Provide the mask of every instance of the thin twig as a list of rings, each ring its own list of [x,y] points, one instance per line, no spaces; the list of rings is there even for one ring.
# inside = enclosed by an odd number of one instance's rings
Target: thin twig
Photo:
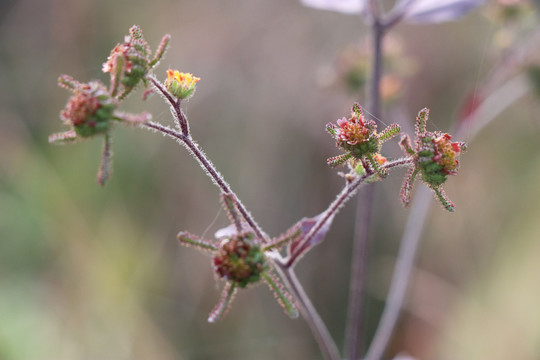
[[[212,163],[201,150],[197,144],[192,140],[190,136],[185,135],[162,125],[152,122],[146,122],[141,124],[142,125],[159,131],[174,138],[182,143],[187,148],[213,181],[224,193],[233,196],[240,212],[248,224],[255,233],[258,239],[263,242],[267,241],[268,237],[255,221],[251,215],[232,190]]]
[[[369,173],[358,177],[350,183],[345,186],[325,211],[321,215],[318,220],[308,233],[299,243],[295,248],[303,249],[306,244],[308,244],[327,222],[331,220],[346,203],[355,193],[361,185],[365,184],[365,181],[376,174]],[[391,161],[380,167],[387,170],[393,168],[406,166],[411,163],[412,159],[408,158],[403,158]],[[286,266],[291,267],[295,264],[297,257],[293,255],[287,259]]]

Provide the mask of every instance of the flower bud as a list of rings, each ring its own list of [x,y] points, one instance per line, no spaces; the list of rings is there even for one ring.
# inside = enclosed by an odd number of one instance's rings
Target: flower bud
[[[422,174],[422,179],[427,183],[431,185],[436,186],[443,184],[446,180],[448,175],[456,175],[459,164],[458,158],[462,150],[463,144],[458,142],[451,142],[451,136],[446,133],[442,133],[438,132],[434,133],[427,132],[421,139],[421,146],[418,152],[417,164]]]
[[[213,259],[213,264],[215,272],[222,278],[235,283],[242,288],[246,287],[248,284],[258,282],[261,276],[261,273],[268,269],[264,254],[259,245],[251,243],[249,235],[240,234],[231,238],[223,240],[221,244],[218,252]]]
[[[201,79],[194,76],[190,73],[184,73],[174,70],[169,69],[167,72],[167,78],[165,82],[165,88],[175,97],[179,99],[186,99],[190,97],[194,92],[196,83]]]
[[[73,89],[73,94],[69,99],[65,108],[61,111],[60,116],[66,125],[72,126],[77,135],[84,138],[99,134],[104,134],[110,129],[114,111],[117,106],[116,102],[109,94],[105,86],[101,82],[95,81],[88,83],[76,83]]]

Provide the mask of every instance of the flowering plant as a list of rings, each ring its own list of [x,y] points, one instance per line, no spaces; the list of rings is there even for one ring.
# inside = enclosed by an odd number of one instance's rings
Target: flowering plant
[[[218,303],[210,312],[208,322],[215,322],[224,317],[237,291],[265,282],[288,316],[294,319],[300,314],[308,323],[320,347],[322,355],[328,359],[341,359],[341,355],[327,329],[295,275],[295,265],[314,247],[323,241],[336,215],[364,184],[383,181],[392,170],[399,167],[408,169],[400,193],[401,201],[406,207],[411,201],[414,181],[419,178],[435,195],[445,209],[453,213],[456,208],[442,189],[450,175],[457,175],[460,157],[466,147],[464,142],[454,141],[450,134],[426,129],[429,111],[426,107],[420,111],[416,120],[414,144],[409,135],[401,132],[401,126],[396,123],[384,127],[379,104],[380,97],[382,37],[400,21],[432,23],[456,19],[483,1],[420,1],[400,0],[388,14],[381,14],[375,1],[323,1],[302,0],[309,6],[349,13],[359,13],[374,30],[374,55],[370,102],[363,108],[359,103],[353,104],[349,115],[327,124],[326,129],[341,153],[328,159],[327,164],[333,168],[344,165],[349,169],[342,189],[324,211],[313,217],[300,219],[280,236],[270,237],[259,225],[192,136],[188,119],[182,107],[183,102],[194,95],[200,78],[192,74],[172,69],[167,70],[163,82],[152,72],[166,52],[170,36],[165,34],[153,57],[140,28],[133,25],[123,43],[116,45],[103,65],[103,71],[109,75],[109,85],[96,81],[81,83],[66,75],[59,76],[59,85],[73,93],[59,116],[69,130],[49,136],[50,143],[68,143],[95,137],[104,137],[104,146],[98,176],[98,183],[103,186],[111,174],[111,133],[116,125],[128,125],[160,132],[176,140],[186,148],[218,188],[222,203],[227,212],[231,225],[217,232],[214,240],[205,239],[182,230],[176,235],[179,243],[202,251],[211,256],[210,264],[218,280],[224,284]],[[144,98],[151,92],[158,92],[170,107],[175,124],[174,128],[153,121],[149,113],[131,114],[120,110],[123,101],[139,86],[145,87]],[[349,317],[347,354],[350,359],[359,359],[358,329],[362,321],[354,314]],[[383,154],[383,144],[400,134],[404,156],[397,158]],[[380,359],[388,341],[388,330],[385,335],[377,336],[367,354],[368,359]],[[394,302],[388,301],[394,307],[393,316],[380,322],[390,331],[397,318]],[[349,308],[357,311],[361,303],[353,296]],[[400,270],[406,284],[411,263]],[[352,283],[359,283],[362,277],[352,274]],[[397,294],[397,311],[404,292]],[[471,114],[481,105],[476,104]]]

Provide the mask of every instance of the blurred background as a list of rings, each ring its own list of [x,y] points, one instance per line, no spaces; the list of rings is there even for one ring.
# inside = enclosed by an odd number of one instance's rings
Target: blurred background
[[[181,146],[169,139],[138,128],[117,127],[114,132],[114,175],[103,189],[95,183],[102,145],[98,138],[68,146],[51,146],[47,141],[48,134],[65,130],[58,116],[70,94],[56,85],[57,76],[67,73],[82,82],[107,78],[100,70],[111,49],[127,35],[130,25],[139,24],[153,50],[166,32],[172,35],[169,51],[155,72],[162,80],[169,66],[201,77],[195,96],[185,106],[194,136],[266,232],[277,236],[300,218],[321,213],[343,185],[343,179],[325,164],[325,158],[339,154],[324,125],[348,114],[352,103],[363,100],[366,28],[359,17],[314,10],[288,0],[182,1],[160,0],[1,0],[0,5],[0,359],[321,359],[318,349],[304,320],[286,317],[265,285],[239,292],[226,319],[212,326],[206,320],[221,291],[213,277],[209,258],[195,250],[178,246],[176,235],[181,229],[210,238],[216,230],[229,224],[218,202],[218,191]],[[389,358],[402,350],[420,359],[540,359],[540,162],[538,98],[532,91],[504,111],[470,143],[468,152],[462,157],[460,176],[451,178],[445,189],[459,209],[451,215],[436,204],[432,205],[405,308],[388,352]],[[502,58],[516,48],[526,50],[525,63],[539,56],[527,40],[536,23],[534,13],[515,23],[494,21],[494,1],[488,9],[475,10],[460,21],[438,25],[398,26],[388,44],[387,74],[394,74],[385,87],[383,121],[409,126],[420,108],[431,107],[430,130],[449,131],[468,108],[464,105],[476,89],[481,89]],[[351,201],[337,218],[325,242],[307,254],[296,271],[339,345],[343,344],[355,205]],[[401,168],[376,186],[376,201],[369,255],[365,316],[366,344],[373,334],[383,305],[408,211],[399,203],[399,190],[405,171]],[[142,103],[139,90],[122,105],[129,112],[150,111],[156,121],[172,126],[169,109],[157,95]],[[383,149],[388,157],[401,156],[395,141]],[[503,68],[515,72],[523,69],[512,63]]]

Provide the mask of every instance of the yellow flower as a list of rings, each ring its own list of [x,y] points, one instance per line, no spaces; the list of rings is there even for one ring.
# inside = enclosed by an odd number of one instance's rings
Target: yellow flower
[[[168,91],[174,96],[180,99],[185,99],[190,97],[194,93],[196,83],[201,79],[198,77],[192,75],[194,74],[180,72],[177,70],[168,69],[167,72],[167,78],[165,82],[165,86]]]

